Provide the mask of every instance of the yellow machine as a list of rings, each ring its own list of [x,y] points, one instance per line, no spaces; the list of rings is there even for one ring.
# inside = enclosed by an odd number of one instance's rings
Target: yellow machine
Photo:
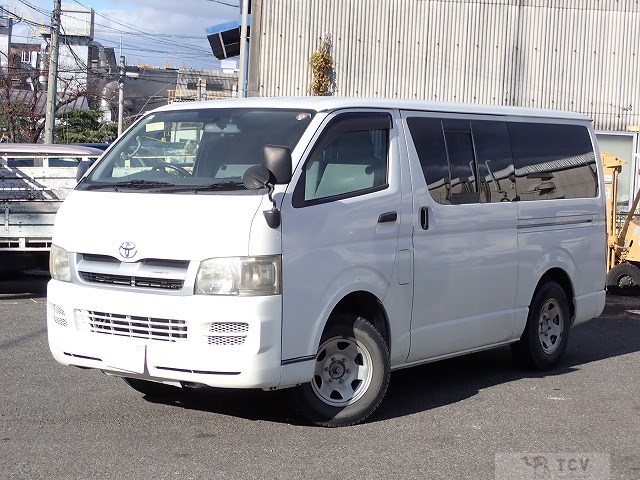
[[[617,157],[607,153],[602,153],[605,180],[606,198],[607,231],[608,237],[607,266],[608,271],[607,280],[607,290],[612,293],[630,293],[640,287],[640,223],[634,216],[640,200],[640,189],[636,195],[625,217],[618,215],[617,204],[618,182],[620,173],[625,162]]]

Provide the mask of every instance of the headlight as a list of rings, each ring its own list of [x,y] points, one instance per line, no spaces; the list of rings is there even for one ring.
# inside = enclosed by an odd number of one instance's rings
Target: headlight
[[[70,282],[71,280],[71,276],[69,254],[66,250],[54,244],[52,244],[50,251],[49,268],[52,279],[61,281]]]
[[[281,257],[276,256],[216,258],[205,260],[201,263],[196,279],[195,294],[224,295],[273,295],[281,293],[280,275]]]

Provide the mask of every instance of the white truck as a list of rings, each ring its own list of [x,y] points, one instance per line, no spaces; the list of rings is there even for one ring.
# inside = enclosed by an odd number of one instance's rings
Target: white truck
[[[37,144],[12,143],[0,145],[0,212],[2,216],[2,229],[0,235],[0,253],[2,260],[0,270],[11,270],[33,263],[39,252],[46,254],[50,247],[55,214],[70,190],[76,185],[76,170],[81,161],[96,160],[102,152],[98,149],[75,145]]]

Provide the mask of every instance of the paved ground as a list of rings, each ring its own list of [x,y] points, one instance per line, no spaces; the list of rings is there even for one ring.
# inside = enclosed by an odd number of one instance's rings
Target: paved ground
[[[496,454],[555,454],[560,458],[586,459],[598,455],[610,459],[610,478],[640,480],[640,297],[609,297],[605,315],[572,331],[566,359],[558,370],[542,375],[523,372],[513,362],[508,347],[394,373],[385,402],[366,424],[343,429],[323,429],[306,426],[291,410],[285,392],[202,391],[161,402],[151,401],[126,386],[120,379],[58,365],[48,352],[45,324],[45,279],[17,280],[3,279],[0,288],[0,478],[36,479],[255,478],[359,478],[494,479]],[[565,469],[566,476],[581,473]]]

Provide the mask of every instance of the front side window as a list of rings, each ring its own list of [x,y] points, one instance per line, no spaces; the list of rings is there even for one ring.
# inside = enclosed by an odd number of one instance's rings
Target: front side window
[[[160,192],[222,190],[244,189],[242,177],[247,168],[261,163],[263,146],[276,145],[294,148],[313,117],[313,111],[274,109],[207,108],[153,113],[143,119],[127,132],[126,136],[110,149],[92,172],[77,188],[82,189],[147,189]]]
[[[303,168],[301,180],[294,193],[294,207],[310,205],[367,193],[385,188],[387,184],[390,117],[388,114],[370,114],[350,113],[336,117],[319,140]]]
[[[311,161],[306,165],[305,194],[305,201],[320,199],[366,190],[384,185],[386,181],[387,159],[387,130],[368,130],[364,131],[343,133],[332,141],[323,149],[315,154]]]
[[[48,167],[77,167],[82,159],[81,157],[63,156],[57,157],[48,157]]]

